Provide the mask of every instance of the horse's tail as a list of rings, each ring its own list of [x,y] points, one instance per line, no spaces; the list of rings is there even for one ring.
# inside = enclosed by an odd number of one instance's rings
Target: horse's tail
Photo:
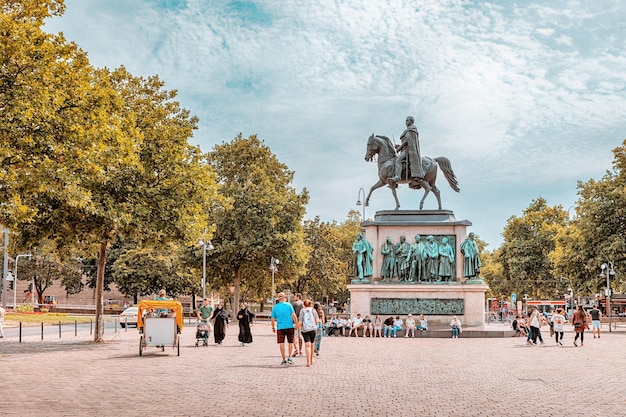
[[[450,186],[454,191],[459,192],[460,190],[458,183],[450,162],[448,158],[444,157],[436,157],[435,160],[443,172]]]

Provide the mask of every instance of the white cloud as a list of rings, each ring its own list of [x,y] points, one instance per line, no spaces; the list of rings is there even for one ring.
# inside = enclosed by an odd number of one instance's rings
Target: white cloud
[[[307,215],[342,220],[355,203],[359,186],[367,189],[377,180],[375,167],[363,161],[366,139],[372,132],[397,137],[403,131],[405,115],[415,115],[424,155],[450,157],[463,191],[457,195],[441,183],[443,206],[474,222],[475,232],[497,247],[504,221],[542,194],[552,204],[574,204],[576,180],[600,176],[610,166],[611,150],[624,139],[626,106],[625,11],[619,0],[594,3],[561,0],[550,7],[539,1],[522,3],[449,1],[305,1],[208,2],[191,0],[172,9],[169,2],[130,2],[119,0],[67,0],[67,16],[50,21],[49,30],[60,30],[86,50],[95,66],[125,66],[136,75],[159,74],[169,89],[177,89],[182,104],[202,119],[195,140],[205,150],[242,132],[246,136],[257,133],[296,174],[295,185],[312,191]],[[368,214],[393,207],[390,191],[386,188],[374,192]],[[404,208],[416,207],[421,195],[405,189],[400,193]]]

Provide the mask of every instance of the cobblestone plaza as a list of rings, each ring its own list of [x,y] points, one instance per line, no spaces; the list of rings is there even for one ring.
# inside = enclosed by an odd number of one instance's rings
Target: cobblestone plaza
[[[295,357],[293,366],[281,366],[278,348],[268,323],[260,322],[253,327],[254,343],[240,348],[237,339],[237,325],[229,327],[224,345],[195,346],[195,326],[190,324],[183,329],[180,356],[173,350],[148,349],[139,357],[139,336],[135,328],[105,335],[106,343],[91,344],[86,337],[65,337],[59,341],[28,340],[20,345],[15,338],[6,337],[0,341],[0,367],[2,378],[1,416],[348,416],[626,416],[626,361],[624,353],[626,329],[619,327],[609,334],[605,324],[601,339],[595,339],[586,331],[585,347],[574,347],[571,327],[565,334],[565,346],[557,348],[544,330],[545,344],[535,347],[526,346],[524,338],[463,338],[455,339],[425,338],[417,339],[324,337],[321,353],[311,368],[306,368],[304,357]],[[502,329],[505,325],[491,324],[492,329]]]

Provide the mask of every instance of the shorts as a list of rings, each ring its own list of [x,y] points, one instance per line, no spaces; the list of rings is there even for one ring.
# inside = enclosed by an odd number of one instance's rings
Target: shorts
[[[277,343],[280,344],[284,343],[285,337],[287,338],[288,343],[293,343],[294,339],[294,328],[290,328],[286,329],[278,329],[277,332]]]
[[[600,329],[601,327],[601,321],[599,320],[592,320],[592,328],[595,329]]]
[[[294,339],[299,341],[300,340],[302,339],[302,333],[300,329],[294,329]],[[294,342],[289,342],[292,343]]]
[[[313,343],[315,338],[316,332],[315,330],[311,331],[302,331],[301,333],[305,343]]]

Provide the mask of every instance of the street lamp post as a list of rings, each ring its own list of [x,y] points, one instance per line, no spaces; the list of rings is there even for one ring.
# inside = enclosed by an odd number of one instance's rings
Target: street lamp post
[[[202,279],[202,300],[206,299],[206,264],[207,250],[213,250],[214,248],[210,240],[206,242],[203,240],[199,240],[197,244],[203,246],[203,256]]]
[[[606,274],[606,311],[608,318],[609,333],[611,331],[611,315],[610,298],[611,294],[610,283],[610,275],[615,275],[615,272],[613,268],[613,262],[609,262],[601,264],[601,269],[602,271],[601,276],[605,276],[603,275]]]
[[[362,205],[363,206],[362,209],[363,214],[362,216],[362,220],[365,221],[365,192],[363,187],[360,187],[358,194],[356,205],[358,206]],[[363,202],[360,197],[361,196],[361,192],[363,196]]]
[[[276,305],[275,304],[275,273],[277,270],[277,265],[279,264],[279,260],[277,258],[271,257],[270,268],[272,275],[272,306]]]
[[[20,254],[16,256],[15,261],[15,271],[14,294],[13,300],[14,310],[16,310],[16,291],[18,272],[18,261],[20,257],[27,257],[29,258],[33,255],[29,253],[30,254]]]

